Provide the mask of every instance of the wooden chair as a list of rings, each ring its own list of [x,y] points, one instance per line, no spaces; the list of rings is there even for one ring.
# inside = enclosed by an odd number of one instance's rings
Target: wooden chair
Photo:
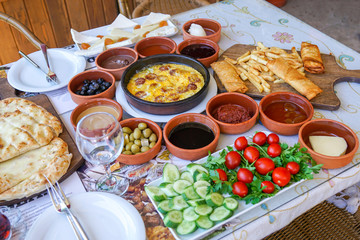
[[[132,16],[133,18],[137,18],[142,16],[147,15],[151,12],[155,12],[173,15],[179,13],[210,4],[210,2],[206,0],[144,0],[141,4],[135,7],[133,13],[132,11]]]

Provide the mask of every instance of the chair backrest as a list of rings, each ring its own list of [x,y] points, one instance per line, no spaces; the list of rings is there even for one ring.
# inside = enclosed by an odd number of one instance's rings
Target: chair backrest
[[[196,8],[210,4],[210,2],[206,0],[144,0],[141,4],[136,7],[133,12],[132,15],[133,18],[136,18],[147,15],[151,12],[155,12],[168,14],[172,15],[190,10]]]

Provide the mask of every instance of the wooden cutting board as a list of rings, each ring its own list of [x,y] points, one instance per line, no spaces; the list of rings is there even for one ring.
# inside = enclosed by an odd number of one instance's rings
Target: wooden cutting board
[[[73,154],[72,160],[67,172],[60,180],[60,182],[64,180],[79,168],[83,164],[84,160],[82,156],[78,150],[76,145],[63,123],[63,131],[59,137],[61,138],[68,144],[69,152]],[[43,94],[33,96],[25,98],[43,107],[48,111],[61,120],[61,119],[49,100],[47,96]],[[6,78],[0,78],[0,100],[11,97],[17,97],[15,93],[16,90],[9,85]],[[22,202],[29,198],[39,195],[40,193],[31,196],[27,198],[19,199],[8,201],[0,202],[0,205],[10,205]]]
[[[360,70],[346,70],[342,68],[337,64],[334,56],[322,54],[322,58],[326,72],[322,74],[313,74],[306,72],[306,76],[324,91],[310,101],[316,108],[328,110],[337,110],[340,106],[340,101],[334,91],[334,85],[339,82],[356,82],[360,83]],[[224,60],[224,56],[234,59],[236,59],[247,51],[253,50],[256,47],[251,45],[236,44],[228,49],[220,56],[218,61]],[[271,87],[271,92],[277,92],[282,91],[299,93],[289,85],[285,83],[273,83],[268,81]],[[244,81],[249,89],[246,94],[254,98],[260,99],[268,93],[261,93],[248,81]],[[219,93],[220,92],[226,92],[226,89],[214,72],[214,77],[217,83]]]

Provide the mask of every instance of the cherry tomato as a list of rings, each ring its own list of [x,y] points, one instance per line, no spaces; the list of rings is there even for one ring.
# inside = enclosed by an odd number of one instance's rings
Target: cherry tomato
[[[275,188],[274,184],[270,181],[264,181],[261,183],[261,187],[262,189],[265,185],[266,186],[262,191],[265,193],[270,193],[274,192]]]
[[[256,169],[257,172],[263,175],[265,175],[271,171],[275,169],[275,164],[271,159],[267,158],[261,158],[257,160],[256,161],[254,165]]]
[[[241,197],[245,197],[248,193],[248,188],[245,183],[241,182],[235,182],[232,187],[233,188],[232,192],[234,192],[232,193]]]
[[[265,144],[267,139],[266,134],[262,132],[258,132],[254,135],[253,140],[253,142],[256,144],[261,146]]]
[[[252,146],[245,148],[244,152],[244,156],[246,160],[248,160],[249,163],[253,163],[255,161],[259,158],[260,154],[257,148],[256,148]]]
[[[245,168],[241,168],[238,170],[237,177],[238,181],[246,183],[251,183],[253,180],[253,174],[249,169]]]
[[[217,171],[219,175],[219,179],[222,181],[227,181],[227,176],[225,171],[221,169],[216,169],[216,171]]]
[[[291,174],[297,174],[299,172],[300,168],[299,164],[296,162],[289,162],[288,164],[287,162],[286,169],[288,169]]]
[[[267,137],[267,143],[270,144],[275,143],[279,143],[279,137],[278,135],[274,133],[270,133]]]
[[[289,170],[283,167],[278,167],[276,168],[275,168],[272,174],[272,176],[273,182],[281,187],[283,187],[289,183],[291,178],[291,174],[290,174]]]
[[[234,145],[234,146],[238,151],[242,151],[243,150],[248,146],[248,142],[246,138],[244,136],[240,136],[242,137],[239,137],[235,140]]]
[[[229,151],[225,157],[225,164],[228,169],[233,169],[239,166],[241,162],[241,157],[239,153],[235,151]]]
[[[280,145],[276,143],[273,143],[269,145],[267,149],[267,152],[269,156],[274,158],[275,157],[279,156],[280,155],[282,150]]]

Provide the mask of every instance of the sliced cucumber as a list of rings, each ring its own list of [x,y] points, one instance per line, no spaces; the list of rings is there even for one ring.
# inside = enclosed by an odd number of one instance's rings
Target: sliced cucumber
[[[185,220],[183,221],[177,226],[176,230],[178,234],[183,235],[189,234],[193,232],[197,229],[197,227],[194,221],[187,221]]]
[[[206,181],[202,180],[198,181],[197,180],[194,184],[194,187],[195,189],[201,187],[206,186],[210,186],[210,183]]]
[[[159,185],[159,186],[164,193],[169,197],[173,197],[179,195],[179,194],[174,191],[173,187],[173,183],[165,182],[164,182]]]
[[[185,200],[192,200],[199,199],[200,197],[196,192],[193,186],[191,186],[193,185],[186,187],[183,194],[182,195]]]
[[[202,216],[207,215],[209,215],[213,210],[213,208],[205,204],[204,205],[200,205],[195,207],[195,212],[200,215]]]
[[[196,193],[202,198],[205,199],[207,194],[208,194],[209,190],[209,187],[207,186],[201,186],[203,187],[199,187],[195,189]]]
[[[190,183],[194,183],[194,181],[193,177],[191,173],[187,171],[184,171],[182,174],[181,172],[180,179],[183,179],[189,181]]]
[[[194,170],[196,171],[193,173],[193,179],[196,181],[194,182],[202,180],[206,180],[206,177],[205,176],[209,175],[204,172],[198,170]]]
[[[175,181],[173,185],[173,189],[179,194],[185,193],[184,192],[186,187],[191,186],[189,185],[193,185],[191,183],[186,180],[181,179],[176,181]]]
[[[221,207],[216,208],[210,216],[210,220],[213,221],[217,222],[218,221],[222,221],[228,218],[232,215],[232,211],[229,210],[223,206],[219,206]]]
[[[199,217],[199,216],[195,211],[193,207],[190,207],[186,208],[183,212],[183,216],[184,220],[189,221],[194,221],[198,219]]]
[[[164,200],[160,202],[158,206],[158,209],[161,213],[165,214],[173,209],[170,208],[170,206],[169,202],[171,202],[167,199],[168,200]]]
[[[170,198],[169,204],[170,208],[174,209],[175,210],[181,210],[186,208],[190,206],[186,202],[181,195],[179,196],[177,196],[171,199]]]
[[[190,200],[186,202],[191,206],[195,207],[201,205],[206,204],[206,201],[203,199],[197,199],[193,200]]]
[[[224,200],[224,198],[220,193],[214,192],[215,193],[211,193],[207,195],[205,199],[207,204],[212,207],[218,207],[222,205]]]
[[[199,172],[203,172],[207,174],[209,173],[207,169],[201,165],[199,164],[191,163],[187,165],[187,169],[193,176],[194,174],[194,173],[197,169]]]
[[[154,186],[145,186],[144,188],[147,194],[153,199],[158,202],[166,199],[167,197],[165,193],[161,190],[161,188]]]
[[[208,229],[214,226],[214,222],[211,221],[208,216],[200,216],[195,222],[196,224],[199,228]]]
[[[225,198],[223,203],[224,207],[232,211],[236,210],[237,209],[239,204],[237,200],[233,198],[229,197],[227,198]]]
[[[177,210],[173,210],[169,212],[165,215],[164,222],[165,226],[173,228],[176,228],[183,220],[182,212]]]
[[[166,163],[163,169],[163,178],[164,182],[172,182],[172,183],[179,179],[180,179],[180,174],[179,170],[177,166],[170,163]]]

